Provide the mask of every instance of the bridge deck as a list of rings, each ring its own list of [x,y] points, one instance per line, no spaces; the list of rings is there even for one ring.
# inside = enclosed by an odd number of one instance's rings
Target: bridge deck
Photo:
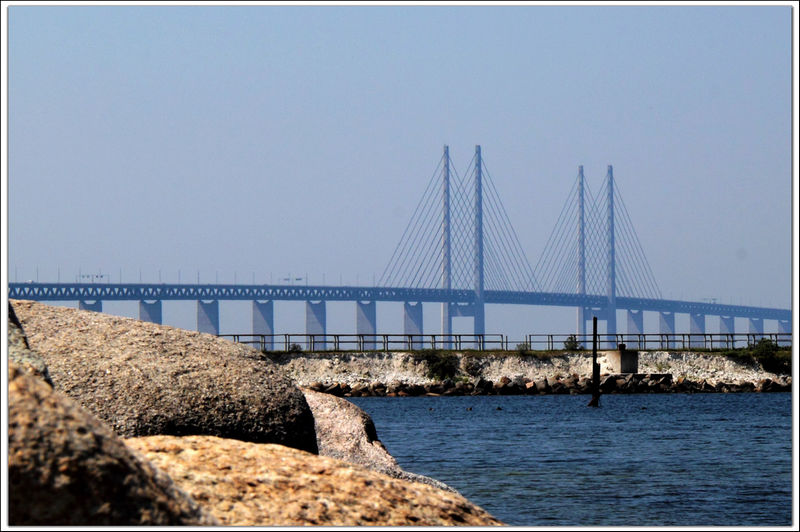
[[[183,284],[110,284],[88,283],[9,283],[8,297],[12,299],[25,299],[41,301],[79,301],[231,300],[326,301],[372,301],[449,303],[469,304],[474,302],[475,293],[470,290],[454,290],[380,287],[322,286]],[[784,309],[672,300],[616,297],[616,309],[685,313],[791,321],[791,310]],[[607,297],[599,295],[585,295],[564,293],[500,291],[485,290],[484,303],[550,306],[604,308],[607,304]]]

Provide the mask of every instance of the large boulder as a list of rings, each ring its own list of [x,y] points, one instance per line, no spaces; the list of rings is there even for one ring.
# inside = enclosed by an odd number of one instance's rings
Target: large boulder
[[[432,478],[408,472],[402,469],[388,452],[378,438],[374,424],[369,415],[353,403],[341,398],[307,389],[302,389],[314,416],[318,449],[320,455],[353,463],[395,478],[425,483],[449,491],[456,491],[444,483]]]
[[[179,435],[204,434],[256,442],[270,442],[317,452],[313,417],[303,394],[275,365],[263,359],[255,349],[206,334],[121,317],[69,308],[51,306],[31,301],[12,301],[15,312],[27,336],[28,344],[44,358],[56,390],[72,397],[123,437],[163,434]]]
[[[227,526],[407,526],[486,526],[502,524],[485,511],[459,495],[424,484],[392,478],[350,463],[273,444],[259,444],[207,436],[152,436],[125,440],[127,444],[141,452]]]
[[[131,450],[107,427],[72,400],[54,391],[52,387],[10,361],[8,391],[8,504],[9,524],[14,526],[57,525],[85,526],[90,525],[194,525],[207,526],[218,525],[217,520],[200,508],[194,500],[174,485],[169,477]]]

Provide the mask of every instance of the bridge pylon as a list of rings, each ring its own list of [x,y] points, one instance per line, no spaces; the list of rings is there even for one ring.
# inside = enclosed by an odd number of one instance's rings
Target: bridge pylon
[[[607,180],[607,291],[607,299],[608,297],[606,320],[607,324],[606,329],[606,335],[616,335],[616,260],[615,237],[614,202],[614,186],[613,169],[612,165],[608,165]]]
[[[449,146],[444,145],[444,170],[442,176],[442,209],[441,242],[442,263],[441,268],[441,288],[448,291],[452,288],[451,274],[452,268],[452,260],[450,204],[450,163]],[[452,332],[452,316],[450,310],[451,302],[448,297],[441,305],[441,332],[444,337],[444,348],[449,350],[452,346],[449,336]]]
[[[484,243],[483,220],[482,162],[480,144],[475,146],[475,173],[474,196],[474,292],[475,296],[474,305],[474,335],[485,335],[484,281]]]

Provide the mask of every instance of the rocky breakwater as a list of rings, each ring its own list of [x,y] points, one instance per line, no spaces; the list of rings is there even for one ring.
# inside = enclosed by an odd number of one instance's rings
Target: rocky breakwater
[[[348,526],[453,525],[501,525],[494,517],[437,481],[402,471],[381,446],[370,419],[353,405],[342,405],[338,398],[299,389],[284,372],[252,349],[206,335],[108,315],[24,301],[9,302],[9,490],[9,525],[194,525],[279,526],[302,525]]]
[[[591,393],[591,353],[569,353],[507,352],[489,353],[434,351],[415,352],[319,353],[273,353],[265,355],[281,367],[299,384],[313,390],[342,397],[387,396],[587,394]],[[766,370],[756,362],[732,358],[719,353],[640,352],[638,373],[618,374],[614,372],[605,353],[599,353],[598,360],[601,366],[601,390],[605,393],[791,392],[791,376]]]

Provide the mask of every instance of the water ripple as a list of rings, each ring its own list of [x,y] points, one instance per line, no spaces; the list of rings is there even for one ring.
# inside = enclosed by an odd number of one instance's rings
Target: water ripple
[[[350,400],[372,415],[381,441],[404,469],[440,479],[506,523],[519,526],[791,526],[792,498],[792,415],[791,394],[670,394],[666,395],[604,395],[600,409],[587,409],[585,396],[478,396],[472,397],[354,398]]]

